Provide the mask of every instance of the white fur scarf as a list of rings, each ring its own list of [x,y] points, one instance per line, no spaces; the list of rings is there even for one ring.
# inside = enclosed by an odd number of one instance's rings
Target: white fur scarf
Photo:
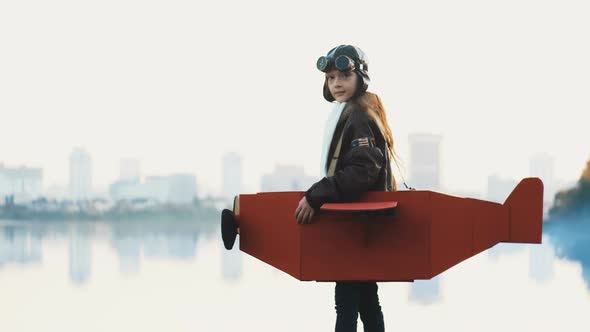
[[[325,177],[327,172],[327,155],[329,152],[330,145],[333,138],[334,132],[339,119],[344,108],[346,103],[335,102],[334,106],[332,110],[327,117],[324,129],[324,136],[322,146],[322,153],[320,161],[320,171],[321,177]]]

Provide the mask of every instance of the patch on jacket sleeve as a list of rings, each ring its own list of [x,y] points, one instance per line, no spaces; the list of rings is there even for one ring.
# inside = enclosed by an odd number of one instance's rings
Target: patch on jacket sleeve
[[[353,148],[360,147],[374,147],[375,145],[375,139],[372,137],[363,137],[355,139],[354,139],[351,144],[352,149]]]

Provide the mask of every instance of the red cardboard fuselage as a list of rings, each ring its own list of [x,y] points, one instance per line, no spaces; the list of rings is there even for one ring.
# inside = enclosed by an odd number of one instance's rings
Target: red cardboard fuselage
[[[301,280],[333,281],[340,280],[409,281],[417,279],[430,279],[453,266],[501,242],[541,243],[542,226],[542,182],[525,178],[519,186],[523,197],[512,206],[475,199],[456,197],[430,191],[371,192],[361,197],[360,202],[397,202],[395,216],[366,217],[345,212],[321,211],[313,217],[313,223],[302,225],[297,223],[293,214],[304,192],[273,192],[239,196],[239,213],[236,217],[240,230],[240,249],[245,252]],[[518,214],[519,220],[510,217]]]

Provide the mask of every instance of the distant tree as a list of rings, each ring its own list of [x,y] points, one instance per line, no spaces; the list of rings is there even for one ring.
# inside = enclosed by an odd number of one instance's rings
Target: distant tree
[[[550,208],[549,213],[550,217],[567,217],[576,216],[590,211],[590,160],[587,160],[585,169],[584,169],[575,187],[558,192],[555,196],[554,205]]]
[[[590,182],[590,161],[589,159],[586,163],[586,166],[582,173],[580,181],[581,180],[585,180],[586,182]]]

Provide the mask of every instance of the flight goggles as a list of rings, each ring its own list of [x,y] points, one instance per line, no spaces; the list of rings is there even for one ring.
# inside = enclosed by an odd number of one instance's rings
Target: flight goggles
[[[359,63],[357,68],[357,65],[353,59],[345,55],[340,55],[334,59],[328,56],[322,56],[318,59],[316,64],[318,69],[323,72],[327,72],[331,67],[333,60],[333,65],[340,71],[349,71],[357,69],[361,70],[366,71],[368,70],[366,63]]]

